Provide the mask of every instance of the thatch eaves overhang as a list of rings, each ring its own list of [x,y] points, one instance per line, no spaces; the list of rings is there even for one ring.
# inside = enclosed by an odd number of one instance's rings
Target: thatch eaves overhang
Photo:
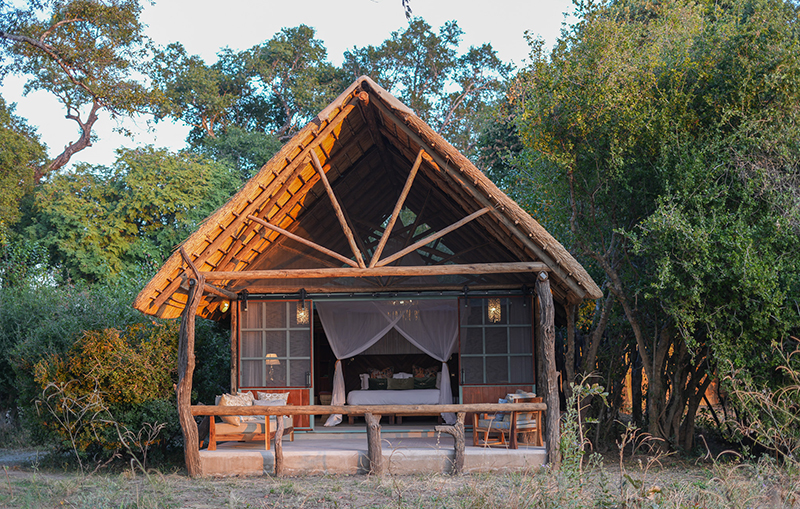
[[[207,278],[207,290],[197,314],[219,319],[218,304],[244,290],[253,293],[297,293],[301,287],[310,293],[338,293],[459,289],[463,287],[493,289],[533,287],[537,272],[548,270],[555,300],[573,303],[603,296],[584,268],[534,219],[496,187],[481,171],[404,105],[368,78],[362,76],[296,135],[226,204],[216,211],[179,247]],[[179,316],[185,305],[188,273],[184,258],[177,249],[135,299],[134,308],[165,319]],[[403,212],[391,228],[396,208]]]

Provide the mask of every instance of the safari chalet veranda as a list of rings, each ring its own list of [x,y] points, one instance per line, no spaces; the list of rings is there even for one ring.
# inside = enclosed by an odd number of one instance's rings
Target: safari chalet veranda
[[[231,391],[263,391],[288,393],[287,407],[260,406],[258,415],[291,415],[295,432],[326,429],[314,416],[338,411],[363,416],[380,445],[380,415],[443,414],[450,430],[460,428],[462,456],[465,412],[498,410],[498,399],[516,391],[537,392],[545,401],[525,408],[558,409],[558,389],[554,358],[553,319],[566,320],[566,307],[601,297],[600,290],[584,269],[542,226],[495,186],[481,171],[404,105],[367,77],[361,77],[297,134],[225,205],[212,214],[176,251],[135,299],[134,307],[147,314],[165,318],[182,317],[179,351],[178,411],[186,443],[186,462],[190,475],[202,475],[195,415],[210,415],[207,407],[191,406],[190,395],[195,353],[194,348],[194,316],[231,322]],[[407,392],[399,390],[370,390],[369,370],[393,373],[385,377],[398,388],[393,374],[421,372],[438,375],[436,385],[408,392],[422,398],[353,401],[350,397]],[[555,454],[558,410],[544,414],[548,453]],[[278,416],[275,455],[282,454],[283,419]],[[380,459],[370,451],[371,471],[378,471]],[[332,396],[331,407],[312,406]],[[342,417],[331,416],[325,424],[335,425]]]

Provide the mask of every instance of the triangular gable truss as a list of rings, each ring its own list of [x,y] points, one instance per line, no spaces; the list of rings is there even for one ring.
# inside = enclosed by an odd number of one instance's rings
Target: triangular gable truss
[[[585,298],[600,298],[601,292],[585,271],[554,238],[442,138],[403,105],[367,77],[360,78],[281,149],[228,203],[215,212],[180,247],[209,283],[198,313],[204,316],[218,316],[217,307],[222,300],[235,298],[237,292],[292,293],[302,288],[319,291],[368,291],[461,288],[465,283],[475,288],[517,288],[527,283],[532,287],[535,273],[550,270],[554,297],[563,302],[577,302]],[[187,287],[186,261],[176,251],[138,296],[133,306],[146,313],[164,317],[178,317],[185,304]],[[407,225],[397,220],[404,207],[415,214],[413,223]],[[419,232],[421,224],[429,225],[430,231]]]

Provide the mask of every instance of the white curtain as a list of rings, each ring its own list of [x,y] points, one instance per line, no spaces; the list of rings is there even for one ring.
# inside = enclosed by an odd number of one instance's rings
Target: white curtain
[[[396,324],[399,319],[387,320],[372,302],[315,302],[325,332],[337,361],[335,368],[331,405],[340,406],[345,404],[345,393],[344,380],[341,365],[341,359],[354,356],[370,347],[382,337]],[[331,414],[324,426],[335,426],[342,422],[341,414]]]
[[[447,361],[454,350],[458,335],[457,300],[405,300],[362,302],[315,302],[324,329],[337,360],[333,386],[332,405],[340,405],[345,403],[345,392],[343,376],[340,359],[353,356],[365,350],[375,343],[393,327],[410,342],[424,352],[442,363],[439,404],[452,404],[452,395]],[[335,426],[341,422],[341,415],[331,415],[324,426]],[[448,424],[455,423],[455,415],[451,413],[441,414]]]

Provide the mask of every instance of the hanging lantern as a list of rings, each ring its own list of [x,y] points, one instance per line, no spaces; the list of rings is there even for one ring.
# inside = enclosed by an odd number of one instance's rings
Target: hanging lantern
[[[302,301],[297,303],[296,320],[298,324],[309,324],[309,309],[305,306],[305,302]]]
[[[490,322],[495,323],[499,322],[501,319],[501,302],[500,298],[489,298],[488,301],[488,318]]]

